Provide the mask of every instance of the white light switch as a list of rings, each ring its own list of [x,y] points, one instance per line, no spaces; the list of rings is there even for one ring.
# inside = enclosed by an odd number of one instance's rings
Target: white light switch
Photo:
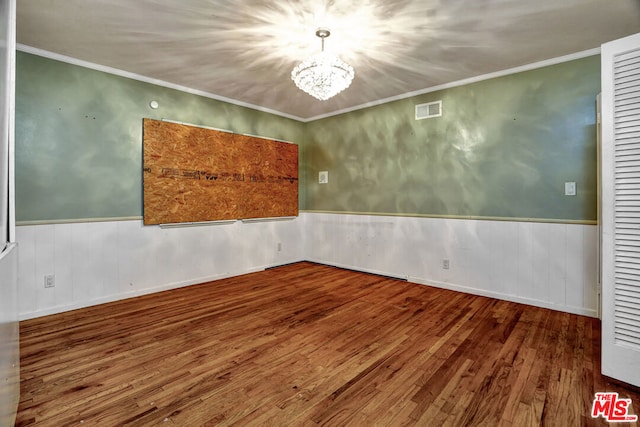
[[[327,184],[328,182],[328,171],[320,171],[319,174],[319,181],[318,179],[319,184]]]
[[[565,195],[570,196],[575,196],[577,192],[576,189],[576,182],[565,182]]]

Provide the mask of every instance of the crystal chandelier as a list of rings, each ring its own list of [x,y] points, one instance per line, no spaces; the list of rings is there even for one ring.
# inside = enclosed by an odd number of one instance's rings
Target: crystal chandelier
[[[323,28],[318,28],[315,35],[322,39],[322,49],[321,53],[311,56],[295,67],[292,71],[291,76],[297,87],[316,98],[320,100],[326,100],[334,96],[348,87],[351,83],[354,77],[354,71],[352,67],[336,57],[324,52],[324,39],[330,35],[329,29]]]

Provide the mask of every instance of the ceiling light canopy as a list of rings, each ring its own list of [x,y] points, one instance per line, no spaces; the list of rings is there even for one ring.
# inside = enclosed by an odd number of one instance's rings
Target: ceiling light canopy
[[[334,96],[345,89],[349,87],[354,77],[354,71],[352,67],[333,55],[324,52],[324,39],[330,35],[329,29],[323,28],[318,28],[315,35],[322,39],[322,52],[308,58],[294,68],[291,74],[292,79],[298,88],[320,100],[326,100]]]

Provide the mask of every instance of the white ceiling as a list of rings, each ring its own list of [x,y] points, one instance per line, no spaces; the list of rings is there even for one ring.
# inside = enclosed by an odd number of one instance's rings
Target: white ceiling
[[[171,83],[304,120],[448,83],[599,47],[603,43],[640,31],[640,0],[231,0],[17,0],[17,42],[23,45]],[[336,54],[355,68],[356,76],[351,87],[328,101],[319,101],[296,88],[290,77],[291,70],[298,62],[320,50],[320,42],[314,31],[319,26],[330,27],[332,34],[326,41],[326,50]]]

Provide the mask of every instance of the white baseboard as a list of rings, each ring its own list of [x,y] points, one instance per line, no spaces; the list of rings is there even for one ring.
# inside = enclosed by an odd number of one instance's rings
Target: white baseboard
[[[140,289],[128,292],[114,294],[88,301],[83,301],[71,304],[52,307],[42,310],[29,312],[20,314],[20,320],[26,320],[64,312],[88,307],[116,301],[150,294],[189,286],[232,277],[234,275],[228,274],[220,274],[212,276],[202,277],[185,281],[164,284],[159,286]]]
[[[444,289],[502,300],[534,306],[553,310],[597,318],[598,316],[597,310],[586,309],[581,307],[576,307],[557,304],[530,298],[522,297],[496,292],[489,291],[461,285],[450,283],[442,282],[421,278],[395,274],[382,271],[356,267],[338,263],[328,263],[318,260],[308,259],[308,261],[320,264],[356,271],[405,280],[412,283]]]
[[[121,293],[114,294],[88,301],[84,301],[65,305],[60,305],[41,310],[24,313],[20,313],[20,320],[26,320],[64,312],[88,307],[121,300],[180,288],[228,278],[261,271],[283,265],[303,261],[301,260],[292,260],[281,263],[267,265],[260,267],[252,267],[239,274],[233,274],[227,273],[201,277],[184,281],[169,283],[157,286]]]
[[[294,260],[281,264],[273,264],[250,268],[238,275],[253,273],[287,264],[306,261],[329,266],[408,281],[412,283],[497,299],[581,315],[598,318],[597,311],[578,307],[555,304],[544,301],[500,293],[454,284],[395,274],[382,271],[356,267],[338,263],[328,263],[312,259],[306,260]],[[26,320],[111,302],[199,284],[239,276],[235,274],[218,274],[220,275],[209,276],[142,289],[124,293],[119,293],[85,302],[52,307],[42,310],[20,314],[20,320]]]
[[[597,318],[598,316],[597,310],[593,310],[584,308],[557,304],[530,298],[522,297],[484,290],[455,284],[428,280],[409,276],[408,281],[412,283],[444,289],[502,300],[529,305],[548,309]]]
[[[333,263],[312,259],[307,259],[306,261],[329,266],[350,270],[372,274],[382,276],[408,281],[408,276],[404,275],[399,275],[378,270],[356,267],[344,264],[337,263]]]

